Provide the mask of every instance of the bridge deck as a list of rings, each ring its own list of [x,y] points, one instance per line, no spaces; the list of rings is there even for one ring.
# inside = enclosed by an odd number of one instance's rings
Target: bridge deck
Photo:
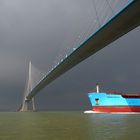
[[[140,2],[139,0],[135,0],[135,1],[117,15],[113,18],[105,25],[102,27],[95,33],[86,41],[77,49],[72,53],[63,61],[42,80],[28,95],[26,98],[29,100],[31,100],[33,96],[34,96],[41,90],[50,83],[61,75],[75,66],[79,63],[95,53],[109,44],[128,32],[140,25],[140,9],[139,11],[140,6]]]

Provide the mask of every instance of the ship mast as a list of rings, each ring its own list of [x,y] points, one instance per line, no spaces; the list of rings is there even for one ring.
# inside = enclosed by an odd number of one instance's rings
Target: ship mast
[[[96,92],[99,93],[99,84],[96,84]]]

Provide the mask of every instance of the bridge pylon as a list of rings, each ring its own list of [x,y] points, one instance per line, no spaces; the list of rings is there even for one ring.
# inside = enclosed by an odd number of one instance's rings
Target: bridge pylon
[[[29,63],[29,68],[28,75],[25,88],[23,99],[22,103],[19,109],[20,113],[21,112],[36,111],[35,106],[34,97],[30,99],[27,99],[28,93],[30,93],[32,91],[34,84],[33,86],[34,81],[32,75],[34,73],[34,69],[32,67],[31,60]]]

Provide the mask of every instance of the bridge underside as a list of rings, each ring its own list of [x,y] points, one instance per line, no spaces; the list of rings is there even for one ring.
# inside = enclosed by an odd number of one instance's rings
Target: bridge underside
[[[110,21],[94,34],[85,42],[77,49],[72,53],[61,63],[52,71],[32,90],[26,98],[29,100],[31,100],[37,93],[54,80],[64,73],[69,70],[76,65],[87,58],[103,48],[117,39],[130,31],[140,25],[140,9],[139,11],[140,5],[140,1],[138,0],[135,1],[122,11]]]

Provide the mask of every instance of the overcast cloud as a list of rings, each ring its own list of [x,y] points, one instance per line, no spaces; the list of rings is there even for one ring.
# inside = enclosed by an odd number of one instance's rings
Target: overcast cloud
[[[91,0],[24,0],[0,0],[0,110],[16,110],[19,106],[21,102],[28,70],[28,64],[30,60],[38,68],[46,72],[60,60],[69,50],[68,46],[72,46],[78,33],[86,31],[92,20],[92,4]],[[97,82],[101,83],[103,91],[136,92],[140,92],[140,70],[139,55],[140,49],[139,45],[140,29],[139,27],[132,31],[86,60],[62,76],[52,83],[37,95],[36,100],[37,107],[40,109],[84,109],[90,109],[90,104],[86,93],[94,89]]]

